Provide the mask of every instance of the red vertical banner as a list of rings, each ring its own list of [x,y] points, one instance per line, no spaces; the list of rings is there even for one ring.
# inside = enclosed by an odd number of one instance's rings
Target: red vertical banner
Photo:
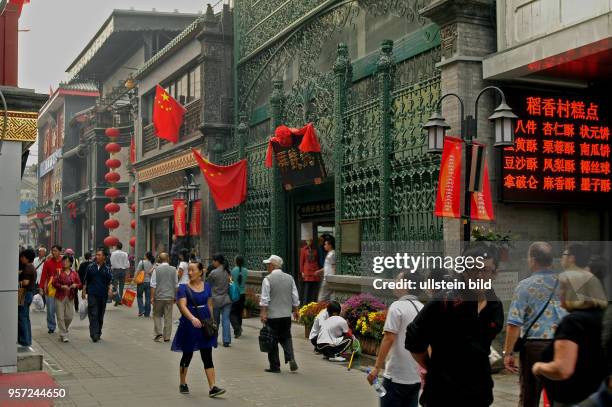
[[[135,143],[134,136],[131,137],[130,146],[130,161],[133,165],[136,160],[135,147]]]
[[[447,217],[460,218],[461,181],[462,159],[462,148],[463,142],[461,139],[452,137],[445,137],[438,183],[438,188],[435,205],[434,215],[441,217]]]
[[[488,165],[485,154],[484,161],[482,192],[473,192],[471,198],[471,220],[494,221],[494,214],[492,197],[488,171]]]
[[[182,237],[186,235],[186,205],[184,200],[178,199],[173,199],[174,217],[174,234],[178,237]]]
[[[190,225],[190,229],[189,234],[192,236],[199,236],[200,234],[201,226],[200,228],[201,222],[201,200],[196,200],[193,204],[191,214]]]

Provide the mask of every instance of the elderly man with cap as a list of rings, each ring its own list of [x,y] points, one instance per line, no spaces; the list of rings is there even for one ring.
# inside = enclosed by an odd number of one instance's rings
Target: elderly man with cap
[[[299,299],[298,291],[294,280],[292,276],[282,271],[283,259],[276,255],[272,255],[267,259],[263,261],[269,273],[264,279],[262,283],[260,302],[260,317],[262,322],[270,327],[274,338],[274,342],[268,356],[270,367],[264,371],[274,373],[280,373],[280,363],[278,343],[283,347],[285,358],[285,363],[289,363],[290,371],[296,371],[298,367],[294,357],[291,333],[291,316],[297,314]]]

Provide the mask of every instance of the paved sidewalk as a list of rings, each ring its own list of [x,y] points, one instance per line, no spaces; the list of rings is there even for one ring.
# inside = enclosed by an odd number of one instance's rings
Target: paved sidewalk
[[[218,385],[228,390],[227,394],[218,399],[209,399],[201,359],[194,354],[188,377],[191,395],[178,394],[178,367],[180,354],[170,351],[167,343],[153,342],[153,319],[138,318],[136,308],[116,307],[110,306],[107,310],[102,340],[95,344],[89,340],[87,320],[80,321],[77,314],[70,331],[70,343],[60,343],[57,334],[48,335],[44,313],[31,312],[35,347],[41,349],[44,354],[46,368],[58,383],[68,390],[68,398],[56,401],[55,406],[148,406],[196,406],[217,404],[224,407],[243,406],[278,406],[299,407],[322,406],[357,406],[362,407],[378,405],[375,391],[365,382],[365,374],[358,368],[347,371],[346,364],[329,363],[313,353],[310,343],[304,339],[304,328],[296,324],[293,329],[296,358],[300,368],[297,373],[290,373],[287,366],[281,375],[263,372],[268,363],[266,355],[259,352],[257,340],[259,321],[255,319],[245,320],[243,337],[232,342],[231,348],[218,347],[213,353]],[[513,407],[517,405],[517,376],[496,376],[496,406]]]

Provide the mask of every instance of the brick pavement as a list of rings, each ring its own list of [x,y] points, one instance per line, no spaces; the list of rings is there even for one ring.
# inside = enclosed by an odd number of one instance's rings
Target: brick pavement
[[[213,352],[218,384],[229,392],[222,399],[212,400],[207,397],[207,388],[201,361],[195,354],[188,378],[191,395],[178,394],[178,366],[180,355],[169,350],[169,344],[153,342],[153,320],[136,317],[137,310],[123,307],[116,308],[111,306],[107,311],[102,341],[95,344],[89,340],[87,322],[76,319],[71,328],[69,344],[60,343],[56,334],[48,335],[43,313],[31,312],[35,346],[44,352],[46,370],[50,372],[58,383],[68,389],[68,398],[56,401],[55,406],[157,406],[193,406],[218,404],[225,407],[242,406],[276,406],[299,407],[322,406],[378,406],[374,390],[367,385],[364,372],[357,368],[348,372],[345,364],[333,364],[312,353],[310,343],[303,338],[303,326],[294,326],[294,346],[300,370],[294,375],[286,367],[280,375],[264,373],[267,362],[266,355],[259,352],[257,341],[259,322],[255,319],[245,320],[244,337],[233,341],[231,348],[218,348]],[[495,407],[513,407],[517,405],[517,376],[495,375]]]

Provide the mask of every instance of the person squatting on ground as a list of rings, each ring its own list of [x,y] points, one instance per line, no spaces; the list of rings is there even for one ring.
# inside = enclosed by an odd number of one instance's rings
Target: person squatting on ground
[[[335,301],[331,301],[327,307],[328,318],[321,323],[320,331],[317,338],[316,350],[331,361],[336,361],[341,362],[346,360],[341,355],[351,349],[353,341],[353,336],[346,320],[340,316],[341,308],[340,304]]]
[[[321,310],[314,320],[313,325],[309,334],[309,339],[313,345],[315,353],[320,353],[317,348],[317,341],[319,333],[320,333],[323,322],[329,318],[329,314],[327,308]]]
[[[203,281],[204,268],[201,263],[190,263],[188,271],[189,283],[180,285],[176,296],[178,307],[181,313],[180,321],[171,347],[172,351],[183,353],[180,362],[179,376],[180,380],[179,391],[184,394],[190,393],[186,380],[188,369],[194,352],[199,351],[204,365],[205,374],[209,385],[209,397],[215,397],[225,393],[225,390],[215,386],[216,376],[212,356],[212,349],[217,347],[217,336],[206,336],[202,328],[203,321],[210,320],[213,313],[213,303],[211,286]]]
[[[246,286],[248,275],[248,270],[244,266],[244,258],[241,256],[236,256],[235,261],[235,266],[231,272],[233,282],[238,284],[240,292],[240,299],[232,304],[230,315],[230,320],[234,333],[235,338],[239,338],[242,334],[242,318],[246,297]]]
[[[150,280],[151,294],[151,302],[153,306],[154,332],[155,334],[154,341],[161,342],[162,337],[165,343],[170,341],[172,330],[172,319],[173,305],[175,300],[178,283],[178,276],[176,268],[169,265],[169,257],[167,253],[160,253],[159,258],[160,264],[154,270]]]
[[[34,293],[37,289],[36,278],[37,273],[32,263],[35,259],[36,254],[33,249],[26,249],[20,252],[19,258],[22,269],[19,273],[18,280],[19,288],[24,291],[22,302],[18,306],[18,344],[22,346],[30,346],[32,343],[32,336],[30,316],[30,307]]]
[[[53,285],[56,290],[55,299],[55,304],[57,323],[59,329],[60,339],[63,342],[69,342],[68,331],[74,315],[74,299],[82,285],[77,272],[72,269],[72,258],[66,254],[62,259],[63,265],[62,271],[55,275],[53,279]]]
[[[87,268],[83,283],[82,298],[87,301],[87,308],[89,324],[90,337],[94,343],[98,342],[102,335],[102,331],[107,301],[112,294],[112,290],[111,286],[112,280],[112,275],[107,263],[108,252],[106,248],[98,248],[95,254],[95,262]]]
[[[61,271],[63,267],[62,264],[61,253],[62,247],[58,245],[53,245],[51,252],[51,257],[44,263],[39,285],[40,294],[44,295],[45,299],[47,318],[47,323],[48,333],[51,334],[55,332],[56,327],[55,304],[55,290],[52,285],[53,277]]]
[[[263,261],[269,274],[263,279],[262,283],[260,301],[260,318],[263,323],[268,325],[272,332],[273,340],[271,350],[268,354],[269,367],[264,371],[274,373],[280,373],[280,363],[278,345],[282,346],[284,353],[285,363],[289,363],[291,371],[296,371],[298,367],[294,355],[291,332],[291,320],[292,314],[296,319],[299,302],[299,297],[296,285],[292,276],[282,271],[283,259],[276,255],[272,255],[267,259]]]
[[[215,321],[219,327],[222,327],[223,347],[229,347],[231,343],[231,331],[230,314],[232,306],[232,302],[229,295],[229,287],[231,274],[229,270],[224,256],[220,254],[213,255],[212,264],[215,268],[211,271],[206,280],[211,285],[214,310],[213,316]]]

